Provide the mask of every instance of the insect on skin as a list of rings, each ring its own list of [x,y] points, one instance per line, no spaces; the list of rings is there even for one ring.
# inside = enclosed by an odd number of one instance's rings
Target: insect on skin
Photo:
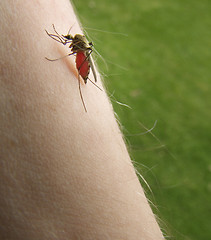
[[[79,88],[80,96],[85,110],[87,113],[87,111],[84,100],[82,95],[80,81],[80,75],[84,81],[85,85],[87,83],[87,79],[102,91],[102,89],[97,86],[88,76],[91,68],[93,73],[95,82],[97,82],[97,78],[93,63],[91,58],[91,54],[93,51],[92,46],[93,48],[93,46],[92,42],[88,42],[85,36],[83,35],[77,34],[73,37],[70,33],[70,31],[72,27],[70,28],[67,35],[60,35],[56,30],[54,25],[53,23],[53,28],[55,32],[55,34],[51,34],[49,33],[45,30],[48,36],[49,36],[56,41],[63,44],[63,45],[70,44],[69,47],[71,51],[71,53],[67,55],[57,59],[53,59],[45,58],[50,61],[54,61],[73,55],[77,56],[76,57],[76,67],[78,71],[78,76]]]

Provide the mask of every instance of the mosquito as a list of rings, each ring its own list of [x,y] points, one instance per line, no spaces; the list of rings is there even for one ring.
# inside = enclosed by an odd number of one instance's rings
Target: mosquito
[[[62,35],[57,32],[53,23],[54,34],[50,34],[47,30],[45,30],[48,36],[52,38],[54,40],[65,45],[69,44],[69,47],[71,51],[69,54],[57,59],[50,59],[46,57],[47,60],[51,61],[55,61],[69,56],[74,55],[76,56],[75,63],[76,61],[76,67],[78,71],[78,75],[79,91],[83,106],[85,110],[86,113],[87,111],[86,106],[83,97],[81,89],[80,76],[81,76],[85,84],[87,83],[87,79],[98,88],[102,91],[102,89],[96,84],[97,80],[96,71],[95,73],[94,65],[91,58],[91,54],[93,51],[93,46],[92,42],[88,42],[85,36],[80,34],[75,34],[77,35],[73,36],[70,34],[71,27],[68,32],[67,35]],[[94,82],[88,77],[90,72],[90,68],[92,70],[95,82]]]

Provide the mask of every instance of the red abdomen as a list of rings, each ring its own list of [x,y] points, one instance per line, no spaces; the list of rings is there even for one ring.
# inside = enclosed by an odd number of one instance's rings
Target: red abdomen
[[[77,52],[76,57],[76,68],[78,69],[79,73],[81,76],[85,81],[85,84],[88,77],[90,69],[90,65],[88,59],[86,59],[86,57],[85,52],[81,51],[82,52]]]

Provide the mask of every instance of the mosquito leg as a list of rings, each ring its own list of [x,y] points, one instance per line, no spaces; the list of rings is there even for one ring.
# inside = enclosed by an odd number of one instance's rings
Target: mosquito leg
[[[89,81],[100,90],[103,91],[96,83],[95,85],[95,81],[94,83],[89,77],[88,79]]]
[[[48,36],[60,43],[64,44],[65,46],[66,42],[62,39],[59,37],[61,36],[56,36],[58,35],[48,33],[47,30],[45,30]],[[58,38],[58,39],[57,40],[57,38]]]
[[[56,30],[54,25],[53,23],[53,28],[56,34],[51,34],[46,31],[48,30],[45,30],[48,35],[49,36],[53,39],[60,43],[62,43],[64,45],[68,44],[66,43],[71,43],[72,41],[73,40],[69,40],[64,37],[62,36],[64,35],[60,35]]]
[[[66,39],[56,31],[54,23],[53,25],[52,23],[53,27],[53,28],[55,32],[65,43],[66,45],[67,41],[66,40],[68,39]]]
[[[64,58],[72,55],[76,53],[71,53],[69,54],[56,59],[50,59],[46,57],[44,58],[47,59],[49,61],[55,61],[60,60]]]
[[[80,77],[79,72],[78,75],[78,79],[79,87],[79,91],[82,102],[83,106],[85,110],[86,113],[87,111],[84,100],[82,94],[81,88]]]

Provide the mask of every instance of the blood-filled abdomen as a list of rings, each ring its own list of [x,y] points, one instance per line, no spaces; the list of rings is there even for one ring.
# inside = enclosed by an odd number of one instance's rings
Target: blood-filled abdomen
[[[87,79],[89,74],[90,68],[89,60],[86,55],[84,51],[79,51],[81,52],[77,52],[76,57],[76,68],[78,69],[79,73],[84,80],[85,84],[87,81],[86,81]]]

